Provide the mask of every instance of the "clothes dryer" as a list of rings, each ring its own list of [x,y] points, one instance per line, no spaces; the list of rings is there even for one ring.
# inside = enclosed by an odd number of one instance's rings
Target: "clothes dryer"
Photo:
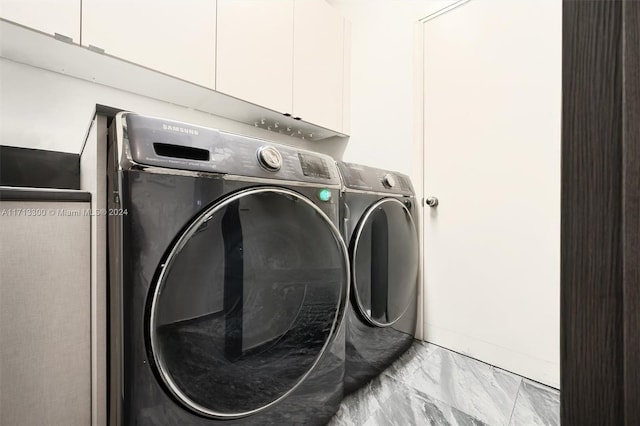
[[[347,312],[345,389],[347,393],[354,391],[379,374],[403,353],[407,350],[414,340],[417,318],[417,289],[419,265],[419,248],[417,226],[417,211],[415,195],[409,177],[399,173],[351,163],[339,162],[338,166],[343,180],[343,189],[341,197],[341,224],[343,236],[349,245],[351,269],[351,302]]]

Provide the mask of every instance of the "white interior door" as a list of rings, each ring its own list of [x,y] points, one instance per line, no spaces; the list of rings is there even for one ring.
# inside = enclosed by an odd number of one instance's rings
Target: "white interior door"
[[[561,0],[538,2],[534,0],[511,2],[474,0],[456,9],[424,23],[424,85],[425,197],[434,196],[440,200],[437,208],[424,207],[425,268],[425,339],[552,386],[559,386],[560,162],[561,76]]]

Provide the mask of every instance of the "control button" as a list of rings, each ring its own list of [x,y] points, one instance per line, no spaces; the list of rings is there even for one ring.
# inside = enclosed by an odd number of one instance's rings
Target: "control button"
[[[383,177],[382,181],[383,185],[388,188],[390,189],[394,187],[396,184],[395,177],[391,174],[387,174]]]
[[[282,156],[276,148],[272,146],[264,146],[258,149],[257,154],[258,161],[261,166],[267,170],[272,171],[278,171],[282,166]]]
[[[321,201],[326,202],[330,200],[332,196],[331,192],[329,189],[323,188],[324,189],[320,189],[318,193],[318,197]]]

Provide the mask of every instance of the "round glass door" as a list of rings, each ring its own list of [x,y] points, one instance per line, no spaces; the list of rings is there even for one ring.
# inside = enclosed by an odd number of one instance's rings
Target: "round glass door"
[[[352,245],[353,291],[358,310],[369,324],[382,327],[391,325],[401,318],[415,298],[419,263],[418,235],[411,214],[402,202],[394,198],[385,198],[372,205],[364,214],[354,234]]]
[[[335,335],[343,314],[349,282],[348,257],[338,231],[328,217],[307,198],[287,189],[263,187],[241,191],[210,207],[197,217],[179,238],[160,267],[157,283],[151,298],[149,317],[151,350],[157,371],[171,393],[187,407],[202,415],[219,418],[235,418],[253,414],[274,404],[294,390],[311,371]]]

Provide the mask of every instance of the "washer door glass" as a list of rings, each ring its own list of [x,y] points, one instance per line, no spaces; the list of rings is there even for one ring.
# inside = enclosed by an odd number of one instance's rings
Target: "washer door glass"
[[[354,233],[351,250],[352,256],[354,297],[359,311],[370,324],[377,326],[388,326],[400,319],[416,296],[419,261],[418,235],[411,214],[402,202],[394,198],[385,198],[372,205],[364,214]]]
[[[326,215],[308,199],[295,192],[278,188],[256,188],[239,192],[210,207],[194,220],[178,239],[160,267],[156,286],[151,298],[149,317],[151,350],[157,371],[171,393],[182,403],[199,414],[219,418],[233,418],[254,414],[287,396],[311,371],[333,338],[342,319],[349,282],[348,257],[338,231]]]

